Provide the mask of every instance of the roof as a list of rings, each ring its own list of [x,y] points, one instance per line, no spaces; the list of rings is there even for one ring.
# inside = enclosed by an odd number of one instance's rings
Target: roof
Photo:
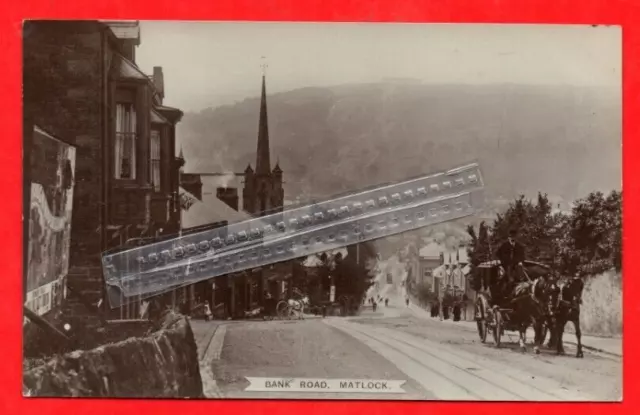
[[[53,135],[37,125],[34,125],[34,132],[35,132],[53,140],[58,141],[66,145],[73,147],[77,147],[77,145],[73,143],[67,141]]]
[[[319,267],[322,265],[322,261],[318,257],[317,255],[311,255],[307,257],[303,263],[303,266],[308,267]]]
[[[322,265],[322,262],[318,256],[314,254],[307,257],[303,263],[303,266],[307,267],[312,268],[318,267]],[[339,253],[342,255],[342,258],[346,258],[348,254],[348,250],[345,248],[338,248],[333,250],[324,252],[329,256],[333,257]]]
[[[432,242],[420,249],[419,254],[421,258],[440,258],[440,253],[444,251],[443,250],[442,246],[434,242]]]
[[[152,123],[165,124],[170,124],[168,120],[155,110],[151,109],[151,121]]]
[[[119,63],[118,72],[118,77],[124,78],[142,80],[150,82],[148,76],[142,72],[140,68],[133,62],[123,56],[119,54],[115,54],[118,58]]]
[[[163,111],[167,111],[176,112],[182,113],[182,110],[172,107],[164,105],[158,105],[160,106],[156,106],[156,109]]]
[[[466,249],[463,248],[456,251],[448,251],[444,253],[444,258],[445,264],[449,264],[449,258],[451,258],[451,263],[455,264],[457,263],[461,263],[465,264],[469,262],[469,260],[468,255]],[[457,260],[456,258],[458,255],[459,259]]]
[[[140,27],[138,21],[120,21],[98,20],[102,23],[108,26],[113,33],[116,38],[120,39],[135,40],[137,45],[140,43]]]
[[[181,216],[182,227],[187,228],[204,225],[216,222],[227,221],[231,224],[245,220],[251,219],[251,216],[243,212],[236,211],[225,203],[214,196],[206,195],[203,196],[203,201],[198,200],[193,194],[180,187],[180,193],[185,195],[194,201],[190,208],[182,211]]]

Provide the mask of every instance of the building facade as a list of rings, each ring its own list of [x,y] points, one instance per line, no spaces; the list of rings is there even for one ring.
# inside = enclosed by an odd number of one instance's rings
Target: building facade
[[[55,136],[65,137],[76,149],[76,173],[71,230],[68,285],[94,304],[104,297],[100,255],[105,251],[120,248],[132,239],[154,237],[178,232],[180,228],[178,163],[175,154],[175,127],[182,117],[182,112],[164,104],[164,76],[160,67],[156,67],[152,76],[145,75],[135,63],[135,52],[140,43],[140,30],[137,22],[75,21],[30,21],[25,23],[23,80],[25,125],[37,124]]]

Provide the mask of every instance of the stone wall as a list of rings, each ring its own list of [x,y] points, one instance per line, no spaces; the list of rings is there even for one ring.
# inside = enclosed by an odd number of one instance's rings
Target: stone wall
[[[200,377],[197,348],[192,330],[187,318],[176,314],[170,313],[165,315],[158,330],[145,337],[132,338],[116,343],[104,345],[91,350],[77,351],[61,356],[57,356],[45,363],[25,371],[23,375],[23,388],[27,390],[30,396],[47,397],[108,397],[153,398],[203,398],[202,381]]]

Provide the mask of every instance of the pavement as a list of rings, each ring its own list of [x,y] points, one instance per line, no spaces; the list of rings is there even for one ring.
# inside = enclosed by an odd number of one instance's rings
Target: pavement
[[[622,357],[623,349],[622,337],[601,337],[582,334],[582,346],[585,349],[618,357]],[[410,303],[410,307],[405,307],[409,313],[417,317],[439,322],[443,324],[449,324],[457,326],[469,331],[477,332],[476,321],[460,321],[456,322],[451,319],[447,320],[442,320],[430,316],[430,313],[414,303]],[[563,337],[564,344],[569,344],[573,346],[577,345],[574,333],[566,331]],[[533,330],[530,328],[527,333],[527,338],[533,338],[534,334]],[[393,311],[394,315],[399,311]]]
[[[366,309],[359,317],[308,317],[303,320],[279,321],[231,321],[217,322],[191,321],[198,348],[205,395],[212,398],[287,399],[465,400],[536,401],[619,401],[622,396],[622,362],[620,357],[585,348],[585,359],[574,358],[575,348],[566,342],[567,356],[557,356],[554,351],[543,349],[540,355],[533,354],[530,348],[525,354],[518,348],[516,336],[505,335],[504,343],[499,349],[490,343],[481,343],[475,330],[475,322],[442,321],[429,317],[423,309],[403,306],[379,307],[376,313]],[[402,380],[405,393],[368,393],[254,392],[245,390],[249,384],[247,377],[309,378],[324,379],[373,379]],[[597,347],[608,348],[607,338]]]

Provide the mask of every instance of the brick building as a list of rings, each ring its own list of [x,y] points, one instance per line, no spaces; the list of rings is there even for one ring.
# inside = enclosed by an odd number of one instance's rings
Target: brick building
[[[24,111],[25,125],[37,124],[54,135],[64,137],[76,147],[76,179],[71,230],[68,285],[83,293],[89,301],[97,302],[102,296],[101,252],[123,246],[128,240],[176,233],[180,230],[179,177],[180,162],[175,155],[175,127],[182,117],[182,112],[164,104],[164,76],[161,67],[155,67],[152,76],[145,75],[135,63],[135,51],[141,40],[138,22],[76,21],[29,21],[24,24]]]

